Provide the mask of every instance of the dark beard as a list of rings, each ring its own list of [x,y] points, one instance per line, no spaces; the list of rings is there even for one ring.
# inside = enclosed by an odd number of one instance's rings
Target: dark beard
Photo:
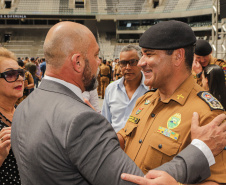
[[[92,77],[91,74],[91,69],[89,65],[89,60],[87,59],[85,59],[85,68],[83,73],[83,77],[82,80],[84,85],[85,91],[91,91],[97,88],[98,85],[97,76],[93,75]]]

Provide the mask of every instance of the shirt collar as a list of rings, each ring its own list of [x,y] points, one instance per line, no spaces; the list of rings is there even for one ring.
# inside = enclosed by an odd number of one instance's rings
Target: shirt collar
[[[194,79],[192,75],[190,75],[177,89],[170,98],[163,101],[161,102],[168,103],[169,103],[170,100],[173,100],[177,102],[182,105],[184,105],[190,93],[193,88],[195,83]],[[158,92],[159,94],[159,90],[157,90]]]
[[[67,82],[63,80],[56,78],[45,75],[44,78],[45,79],[53,81],[61,84],[65,86],[71,90],[73,92],[83,101],[83,98],[81,89],[73,84]]]

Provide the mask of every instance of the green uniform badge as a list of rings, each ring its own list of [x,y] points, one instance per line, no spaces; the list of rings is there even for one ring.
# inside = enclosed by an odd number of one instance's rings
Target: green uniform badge
[[[180,125],[181,121],[181,114],[179,113],[177,113],[175,114],[168,119],[167,126],[168,129],[173,129]]]

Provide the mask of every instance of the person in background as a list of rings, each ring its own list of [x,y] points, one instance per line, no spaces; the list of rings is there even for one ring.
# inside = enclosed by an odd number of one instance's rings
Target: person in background
[[[34,88],[34,80],[30,72],[26,70],[25,69],[24,62],[21,60],[19,60],[17,61],[19,66],[23,69],[25,70],[24,86],[23,96],[17,99],[19,100],[16,101],[16,105],[18,106],[31,92],[30,90]]]
[[[225,81],[226,79],[226,61],[225,61],[221,59],[214,58],[212,55],[212,48],[208,41],[204,40],[197,40],[196,42],[194,58],[192,68],[192,73],[197,82],[201,87],[202,85],[202,72],[205,68],[206,67],[211,64],[215,64],[221,66],[224,71],[225,77]]]
[[[100,73],[101,79],[100,77],[101,85],[101,96],[103,100],[104,98],[106,88],[108,85],[110,81],[109,82],[110,69],[108,65],[106,64],[106,60],[103,60],[103,62],[101,66],[100,67]]]
[[[32,56],[30,60],[31,62],[26,64],[25,66],[25,70],[29,71],[32,75],[34,82],[34,84],[37,80],[36,74],[37,68],[35,62],[35,58],[33,57]],[[35,89],[33,88],[31,88],[30,91],[30,93]]]
[[[116,63],[116,65],[115,65],[114,76],[115,76],[115,80],[117,80],[119,79],[124,75],[122,75],[121,68],[120,68],[119,62]],[[117,60],[118,61],[118,60]]]
[[[34,81],[36,89],[38,86],[38,82],[41,81],[42,75],[42,73],[40,67],[39,61],[39,57],[38,56],[35,60],[36,70],[35,77],[35,81]]]
[[[19,184],[17,185],[21,185],[19,173],[17,166],[16,160],[12,151],[10,143],[11,131],[11,126],[14,113],[15,109],[15,104],[18,98],[24,95],[23,94],[24,83],[25,71],[18,66],[17,60],[14,54],[1,46],[0,51],[0,109],[0,166],[0,181],[2,185]]]
[[[42,79],[44,77],[46,69],[46,63],[45,58],[42,58],[41,61],[40,68],[42,75]]]
[[[202,77],[202,81],[203,87],[205,90],[210,92],[214,97],[218,99],[224,108],[225,110],[226,108],[226,90],[224,73],[223,69],[219,66],[214,64],[210,65],[209,65],[203,70]]]
[[[122,78],[111,83],[106,89],[104,100],[101,113],[111,124],[116,133],[123,128],[129,117],[136,103],[137,99],[146,93],[149,89],[149,87],[145,86],[144,83],[145,78],[142,72],[141,73],[141,68],[137,66],[137,64],[141,57],[141,50],[138,46],[134,45],[128,45],[123,47],[120,53],[120,59],[119,64],[122,71]]]
[[[110,84],[112,77],[112,64],[110,60],[109,60],[105,63],[107,63],[107,65],[110,69],[110,74],[108,75],[109,81]]]
[[[101,66],[103,61],[101,56],[100,58],[99,56],[100,63],[98,68],[99,72],[97,77],[98,85],[97,89],[98,95],[99,98],[101,95],[101,84],[100,77],[101,79],[100,68]]]
[[[24,63],[24,65],[27,65],[25,64],[30,63],[29,57],[25,57],[25,60],[23,61]]]

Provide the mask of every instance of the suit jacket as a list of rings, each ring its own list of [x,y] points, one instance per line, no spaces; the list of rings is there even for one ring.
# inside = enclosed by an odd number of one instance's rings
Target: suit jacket
[[[85,185],[89,184],[104,185],[133,184],[121,180],[120,176],[122,172],[143,176],[142,172],[124,152],[120,148],[117,137],[113,129],[106,119],[88,106],[77,96],[69,89],[63,85],[52,81],[43,79],[39,87],[26,98],[17,108],[14,115],[12,127],[12,146],[17,162],[21,179],[23,185],[41,185],[45,184],[52,185],[69,185],[74,184]],[[183,156],[175,159],[174,163],[165,166],[162,170],[171,168],[176,173],[175,177],[181,176],[182,182],[186,181],[187,175],[190,175],[192,180],[194,175],[197,180],[197,174],[193,172],[192,165],[200,162],[200,158],[205,158],[201,151],[197,160],[190,160],[191,165],[186,165],[187,160],[183,160]],[[197,153],[197,149],[192,151],[188,150],[189,154]],[[202,172],[203,166],[197,172]],[[207,160],[203,162],[208,166]],[[180,170],[186,170],[181,172]]]

